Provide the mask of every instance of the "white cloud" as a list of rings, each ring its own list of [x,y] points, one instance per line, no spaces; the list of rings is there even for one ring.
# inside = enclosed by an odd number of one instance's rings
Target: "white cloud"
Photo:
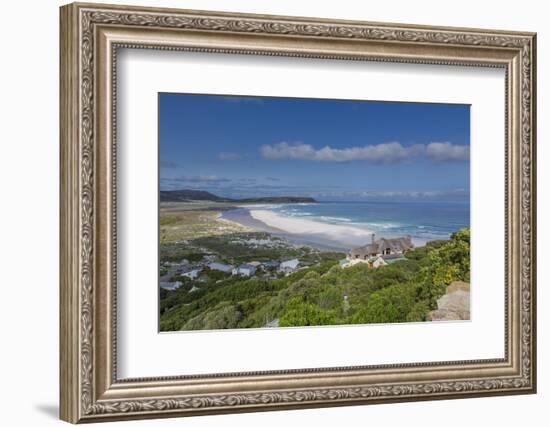
[[[431,142],[426,147],[426,156],[431,159],[437,161],[463,161],[468,160],[470,155],[469,146],[463,145],[454,145],[449,142]]]
[[[361,147],[352,147],[340,149],[328,146],[318,149],[309,144],[299,143],[290,144],[286,142],[283,142],[271,145],[261,145],[260,152],[263,158],[270,160],[280,160],[287,159],[336,162],[344,162],[361,160],[376,163],[399,163],[415,157],[424,156],[436,161],[454,161],[467,160],[469,156],[469,146],[454,145],[448,142],[436,142],[425,145],[417,144],[410,146],[404,146],[398,142],[391,142],[374,145],[368,145]]]

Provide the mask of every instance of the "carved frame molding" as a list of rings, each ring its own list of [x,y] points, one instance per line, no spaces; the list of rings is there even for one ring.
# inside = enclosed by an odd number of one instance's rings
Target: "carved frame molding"
[[[72,422],[203,414],[273,409],[477,396],[504,393],[533,393],[536,387],[535,294],[535,34],[523,33],[312,19],[84,4],[72,4],[61,8],[61,333],[61,418]],[[510,266],[507,303],[506,357],[502,360],[434,363],[396,366],[342,368],[181,378],[138,379],[134,381],[117,381],[116,371],[116,287],[104,284],[103,278],[116,278],[116,259],[111,252],[116,246],[116,188],[113,177],[116,166],[116,154],[113,149],[116,126],[116,50],[121,47],[184,50],[340,59],[505,67],[507,72],[507,206],[507,262]],[[202,382],[212,388],[198,393],[191,387]],[[287,379],[298,381],[299,387],[284,387]],[[334,379],[348,374],[349,385]],[[271,375],[274,379],[271,385],[259,384]],[[178,42],[178,37],[192,37],[192,41]]]

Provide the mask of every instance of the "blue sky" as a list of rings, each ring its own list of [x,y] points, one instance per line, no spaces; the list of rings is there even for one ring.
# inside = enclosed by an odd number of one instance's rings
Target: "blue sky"
[[[161,93],[159,97],[160,190],[201,189],[226,197],[244,197],[281,195],[314,197],[320,200],[425,199],[466,200],[469,196],[470,106],[464,105],[251,97],[175,94]]]

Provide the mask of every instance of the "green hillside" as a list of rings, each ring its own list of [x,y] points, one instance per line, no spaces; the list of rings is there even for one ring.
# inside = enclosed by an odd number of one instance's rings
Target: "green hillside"
[[[338,263],[343,254],[326,254],[319,262],[290,275],[274,279],[264,279],[260,277],[245,279],[216,271],[205,270],[201,276],[201,286],[189,292],[194,286],[191,281],[185,281],[179,289],[172,291],[161,290],[161,331],[263,327],[267,325],[298,326],[402,322],[425,320],[427,313],[436,308],[436,300],[444,294],[448,285],[455,280],[470,282],[470,229],[463,229],[452,236],[451,240],[430,242],[425,246],[406,253],[406,260],[373,269],[362,263],[343,270]]]

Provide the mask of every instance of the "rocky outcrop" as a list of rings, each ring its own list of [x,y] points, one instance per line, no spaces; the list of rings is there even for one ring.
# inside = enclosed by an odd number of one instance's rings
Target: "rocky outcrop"
[[[446,294],[444,295],[437,301],[438,309],[430,312],[427,316],[427,320],[436,321],[461,320],[470,320],[470,284],[465,282],[456,281],[451,283],[447,288]]]

